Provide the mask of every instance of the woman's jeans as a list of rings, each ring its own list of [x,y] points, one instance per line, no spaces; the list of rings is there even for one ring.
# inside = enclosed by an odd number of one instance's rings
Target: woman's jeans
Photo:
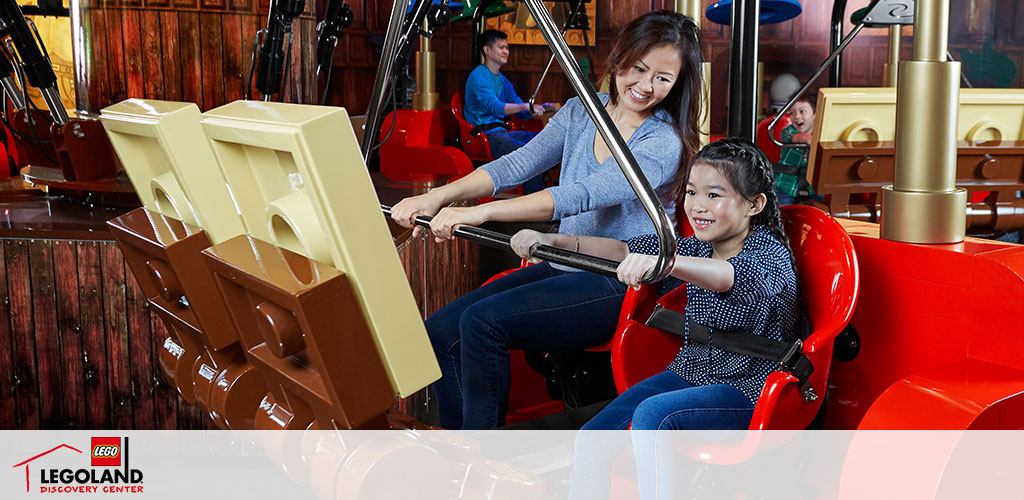
[[[440,424],[449,429],[488,429],[504,424],[511,381],[509,349],[550,352],[577,351],[598,345],[608,340],[614,332],[626,289],[625,285],[614,279],[586,272],[563,272],[543,263],[519,270],[475,290],[444,307],[426,320],[426,327],[442,371],[442,379],[434,384],[439,403]]]

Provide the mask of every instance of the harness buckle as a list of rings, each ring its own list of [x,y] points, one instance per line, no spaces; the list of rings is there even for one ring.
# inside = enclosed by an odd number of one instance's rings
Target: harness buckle
[[[779,365],[782,370],[788,372],[792,372],[794,364],[798,359],[802,351],[802,340],[798,339],[791,345],[779,361]]]

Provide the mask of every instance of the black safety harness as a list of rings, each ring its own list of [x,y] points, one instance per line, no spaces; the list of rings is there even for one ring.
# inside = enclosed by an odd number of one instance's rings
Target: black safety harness
[[[817,395],[808,379],[814,370],[812,362],[802,351],[802,339],[795,342],[785,342],[739,331],[713,329],[690,319],[683,313],[665,308],[657,303],[652,314],[644,324],[683,337],[687,337],[685,325],[689,327],[689,340],[711,345],[716,348],[739,354],[778,362],[780,370],[791,374],[799,380],[802,393],[807,401],[816,401]]]

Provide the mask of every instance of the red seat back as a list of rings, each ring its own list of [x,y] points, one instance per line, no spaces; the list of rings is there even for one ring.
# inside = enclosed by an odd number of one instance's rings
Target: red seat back
[[[771,115],[758,123],[755,134],[756,144],[768,157],[773,163],[779,163],[781,156],[781,147],[773,143],[770,139],[768,133],[768,126],[775,115]],[[775,138],[781,141],[781,131],[787,126],[791,124],[791,120],[789,114],[785,114],[775,126],[774,133]]]
[[[859,290],[859,271],[852,241],[840,224],[824,212],[808,206],[788,206],[782,208],[784,222],[799,269],[803,297],[812,331],[804,342],[803,351],[811,360],[815,369],[809,381],[819,397],[814,401],[806,402],[794,377],[781,371],[770,374],[761,393],[750,425],[750,429],[804,429],[810,424],[824,400],[834,340],[851,319]],[[620,393],[640,380],[663,371],[681,347],[682,338],[643,325],[644,316],[638,315],[632,319],[621,320],[613,342],[612,351],[613,373]],[[680,287],[661,298],[660,303],[674,310],[684,310],[686,298],[685,285]]]
[[[491,154],[487,135],[482,131],[472,132],[474,126],[467,121],[464,116],[464,92],[461,91],[454,94],[450,104],[452,112],[458,122],[460,141],[463,150],[472,161],[477,162],[489,162],[495,160]]]

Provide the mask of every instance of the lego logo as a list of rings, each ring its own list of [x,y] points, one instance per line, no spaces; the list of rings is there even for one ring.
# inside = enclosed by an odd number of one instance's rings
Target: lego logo
[[[92,457],[95,458],[114,458],[119,455],[120,447],[112,445],[98,445],[93,448]]]

